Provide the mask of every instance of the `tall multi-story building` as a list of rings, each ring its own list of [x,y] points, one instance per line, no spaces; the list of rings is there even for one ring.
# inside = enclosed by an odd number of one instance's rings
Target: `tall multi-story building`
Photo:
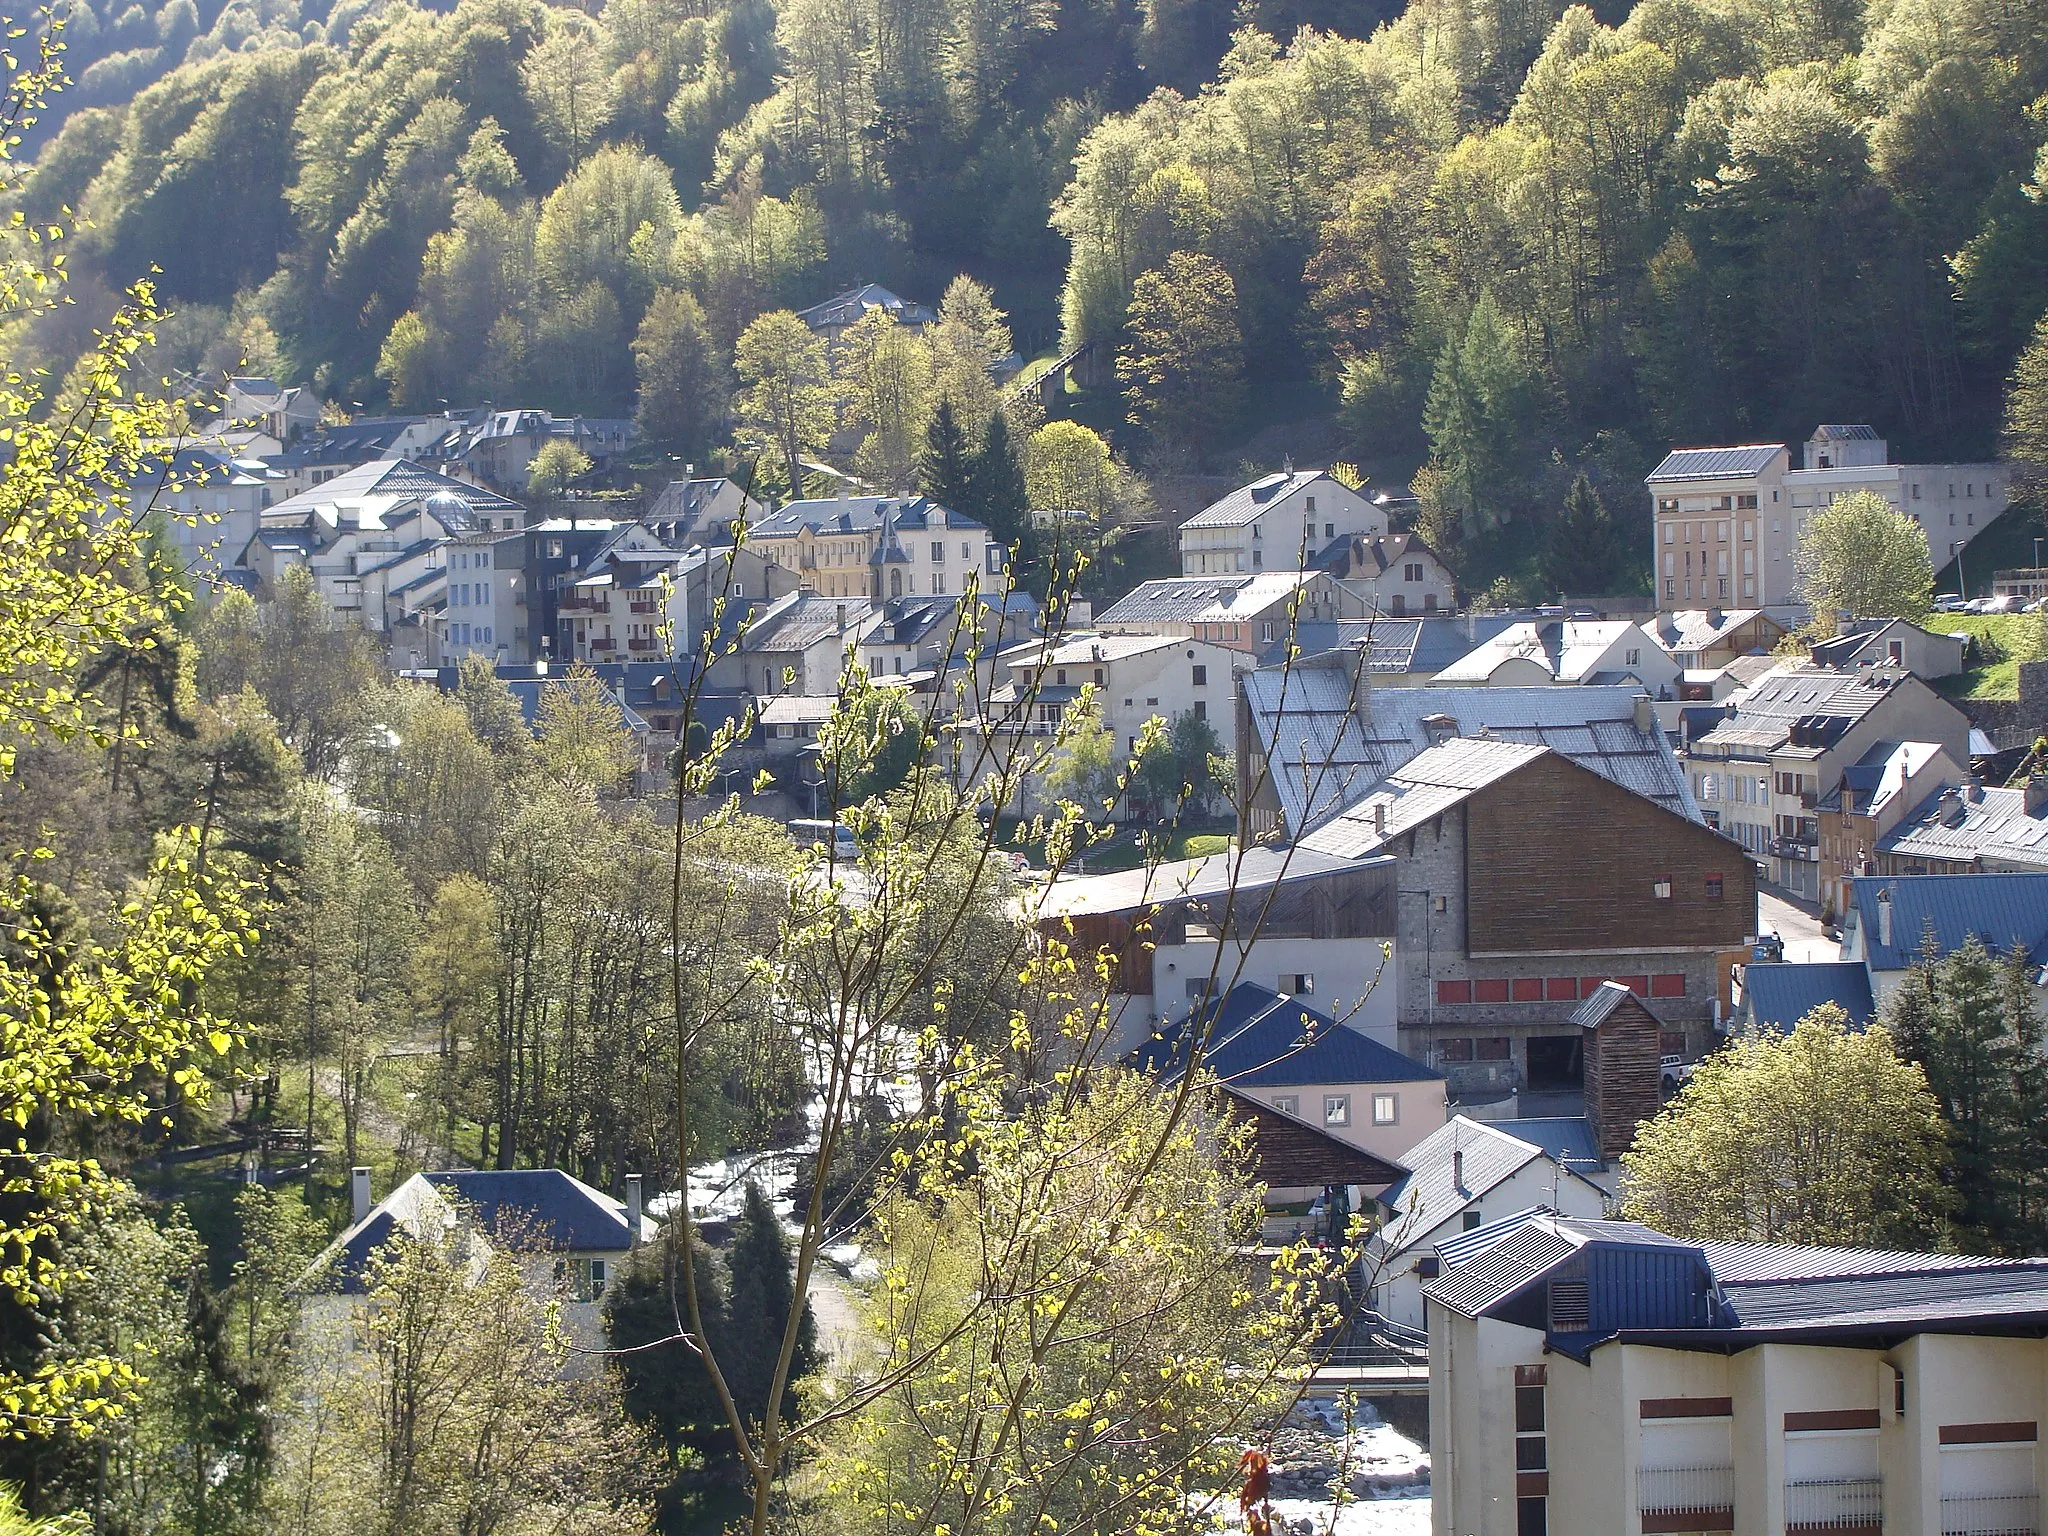
[[[2048,1262],[1722,1241],[1683,1242],[1634,1223],[1580,1219],[1533,1208],[1440,1244],[1441,1275],[1427,1286],[1434,1531],[1440,1536],[1596,1536],[1691,1532],[1956,1536],[2040,1531],[2041,1421],[2048,1416]]]
[[[906,597],[962,595],[973,585],[985,600],[994,601],[1008,590],[1007,550],[983,524],[926,499],[845,495],[794,501],[750,524],[747,540],[755,551],[795,573],[802,588],[821,597],[865,599],[875,604]]]
[[[2004,510],[2009,500],[2010,469],[1997,463],[1899,465],[1888,461],[1887,442],[1866,425],[1821,425],[1804,446],[1804,468],[1792,467],[1792,449],[1781,443],[1675,449],[1646,479],[1653,499],[1654,570],[1660,612],[1710,606],[1760,607],[1800,602],[1801,592],[1793,557],[1810,516],[1839,496],[1872,490],[1920,524],[1937,569],[1962,556],[1971,541]]]

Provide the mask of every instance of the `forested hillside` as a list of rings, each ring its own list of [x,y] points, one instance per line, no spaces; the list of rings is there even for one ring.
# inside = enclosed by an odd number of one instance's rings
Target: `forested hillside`
[[[867,279],[932,303],[959,272],[990,284],[1024,353],[1084,345],[1201,357],[1185,396],[1228,406],[1241,382],[1320,381],[1354,455],[1412,465],[1429,452],[1473,532],[1555,504],[1575,467],[1622,486],[1670,440],[1798,439],[1818,420],[1872,421],[1915,457],[1984,457],[1995,451],[2006,378],[2048,300],[2048,43],[2042,0],[1666,0],[1565,11],[1542,0],[1420,0],[1389,20],[1375,3],[1181,0],[607,0],[596,13],[529,0],[463,0],[449,12],[345,0],[324,16],[239,0],[212,20],[179,0],[160,11],[73,17],[77,89],[24,197],[33,220],[73,204],[91,221],[74,254],[76,306],[39,323],[36,351],[61,370],[121,285],[156,264],[176,308],[155,360],[192,371],[238,360],[317,384],[345,409],[516,399],[595,414],[629,412],[647,350],[680,328],[700,335],[707,389],[722,400],[734,343],[751,318]],[[1234,409],[1124,411],[1101,398],[1083,411],[1139,460],[1230,465],[1246,424]],[[1140,290],[1179,251],[1178,280]]]

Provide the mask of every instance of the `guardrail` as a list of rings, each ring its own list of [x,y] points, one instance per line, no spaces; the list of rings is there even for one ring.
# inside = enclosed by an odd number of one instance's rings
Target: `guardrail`
[[[1714,1465],[1638,1469],[1638,1504],[1644,1533],[1732,1530],[1735,1495],[1734,1466]]]
[[[1789,1536],[1802,1536],[1806,1533],[1879,1533],[1882,1528],[1882,1480],[1873,1477],[1802,1480],[1785,1484],[1786,1530]]]
[[[1940,1500],[1942,1536],[2039,1536],[2039,1501],[2037,1493],[2022,1493],[1967,1495],[1943,1495]]]

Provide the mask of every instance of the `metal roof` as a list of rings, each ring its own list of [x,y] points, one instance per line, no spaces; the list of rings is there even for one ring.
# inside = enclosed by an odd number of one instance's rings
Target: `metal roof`
[[[1700,745],[1771,747],[1789,740],[1794,726],[1803,722],[1838,721],[1843,729],[1865,717],[1912,675],[1894,667],[1878,667],[1849,672],[1800,664],[1766,674],[1730,701],[1728,719],[1700,740]]]
[[[1951,1317],[2048,1313],[2048,1264],[2018,1264],[1984,1267],[1924,1266],[1916,1270],[1825,1279],[1724,1285],[1725,1296],[1735,1326],[1744,1329],[1799,1327],[1849,1328],[1879,1324],[1938,1323]]]
[[[1492,1122],[1500,1130],[1537,1146],[1553,1159],[1584,1167],[1596,1167],[1604,1164],[1590,1117],[1580,1116],[1514,1118]]]
[[[1288,601],[1319,573],[1307,571],[1278,571],[1242,575],[1165,578],[1146,581],[1096,617],[1104,625],[1240,621]]]
[[[1869,970],[1876,972],[1907,969],[1919,959],[1924,939],[1931,934],[1938,954],[1945,955],[1962,946],[1972,934],[1995,953],[2006,953],[2016,945],[2035,961],[2048,962],[2048,873],[2016,872],[1894,877],[1862,876],[1849,878],[1849,902]],[[1892,943],[1879,941],[1879,892],[1890,894]]]
[[[1865,424],[1823,424],[1816,427],[1812,435],[1814,440],[1883,441],[1873,427]]]
[[[1603,982],[1578,1005],[1571,1017],[1571,1022],[1582,1028],[1597,1028],[1623,1000],[1632,995],[1631,991],[1625,984],[1610,979]]]
[[[1443,1266],[1447,1269],[1461,1266],[1537,1218],[1555,1213],[1549,1206],[1535,1205],[1472,1229],[1454,1234],[1435,1246]]]
[[[1325,471],[1275,472],[1232,491],[1182,523],[1180,527],[1236,527],[1250,524],[1276,502],[1321,480],[1336,483]]]
[[[1046,890],[1038,911],[1047,918],[1141,911],[1168,902],[1263,890],[1292,881],[1316,879],[1391,861],[1337,856],[1298,846],[1289,848],[1252,847],[1197,858],[1146,865],[1136,869],[1057,879]]]
[[[1646,479],[1646,483],[1654,485],[1662,482],[1727,478],[1752,478],[1767,468],[1776,457],[1787,452],[1784,444],[1758,444],[1726,447],[1679,449],[1671,451]]]
[[[1475,736],[1482,730],[1501,740],[1543,745],[1697,822],[1701,816],[1663,732],[1654,722],[1638,728],[1634,714],[1642,690],[1626,687],[1373,688],[1357,671],[1357,654],[1340,652],[1311,664],[1257,669],[1242,678],[1253,730],[1268,757],[1273,785],[1289,830],[1297,836],[1317,828],[1356,802],[1433,743],[1425,719],[1442,716],[1456,735]]]
[[[1501,780],[1547,753],[1547,749],[1531,743],[1459,738],[1420,753],[1352,806],[1302,839],[1303,848],[1351,859],[1373,853],[1404,833],[1434,820],[1478,791]]]
[[[1823,1002],[1841,1006],[1853,1028],[1862,1029],[1877,1012],[1867,969],[1859,962],[1811,962],[1803,963],[1750,963],[1743,969],[1744,1001],[1754,1024],[1787,1032]]]
[[[1193,1011],[1133,1051],[1128,1060],[1136,1069],[1158,1074],[1164,1082],[1176,1081],[1185,1072],[1190,1048],[1206,1033],[1203,1067],[1232,1089],[1330,1084],[1374,1084],[1441,1080],[1444,1075],[1294,999],[1255,983],[1238,982],[1219,999]]]
[[[1928,797],[1878,843],[1878,851],[1905,859],[1921,858],[1962,862],[1983,859],[2035,867],[2048,873],[2048,804],[2041,804],[2030,814],[2026,808],[2027,791],[2020,787],[1967,789],[1947,787]]]
[[[1725,1285],[1854,1277],[1868,1278],[1990,1268],[2011,1268],[2027,1261],[1962,1254],[1932,1254],[1844,1247],[1708,1240],[1700,1243],[1717,1278]]]
[[[1428,1236],[1544,1153],[1541,1148],[1484,1122],[1457,1115],[1402,1156],[1411,1172],[1379,1197],[1391,1212],[1385,1231],[1391,1247],[1398,1250],[1419,1246]],[[1456,1181],[1460,1153],[1462,1157],[1463,1183]]]
[[[1678,610],[1646,626],[1661,646],[1673,653],[1705,650],[1765,613],[1763,609],[1706,610]]]
[[[756,615],[741,647],[746,653],[779,652],[805,649],[828,638],[840,637],[849,645],[860,643],[883,618],[865,598],[829,598],[807,591],[797,591],[762,610]]]

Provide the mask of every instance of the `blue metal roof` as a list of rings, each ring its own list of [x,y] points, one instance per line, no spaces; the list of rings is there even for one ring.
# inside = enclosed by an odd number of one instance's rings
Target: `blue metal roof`
[[[1590,1119],[1583,1116],[1519,1118],[1490,1122],[1498,1129],[1513,1137],[1537,1146],[1553,1159],[1582,1167],[1592,1167],[1604,1163]]]
[[[1853,1028],[1865,1028],[1876,1012],[1867,968],[1859,962],[1814,962],[1810,963],[1750,963],[1744,970],[1745,999],[1753,1021],[1760,1026],[1787,1032],[1816,1007],[1831,1002],[1843,1008]]]
[[[2009,953],[2016,947],[2034,961],[2048,963],[2048,873],[1981,873],[1956,875],[1866,876],[1849,879],[1850,903],[1870,971],[1904,970],[1917,961],[1930,932],[1938,954],[1944,956],[1963,945],[1973,934],[1995,953]],[[1879,893],[1890,894],[1890,943],[1881,942]]]
[[[1441,1080],[1444,1075],[1299,1002],[1254,983],[1239,982],[1222,997],[1175,1023],[1132,1053],[1131,1064],[1171,1079],[1185,1070],[1187,1053],[1213,1013],[1204,1060],[1205,1068],[1233,1087],[1272,1087],[1317,1084],[1376,1083]]]

